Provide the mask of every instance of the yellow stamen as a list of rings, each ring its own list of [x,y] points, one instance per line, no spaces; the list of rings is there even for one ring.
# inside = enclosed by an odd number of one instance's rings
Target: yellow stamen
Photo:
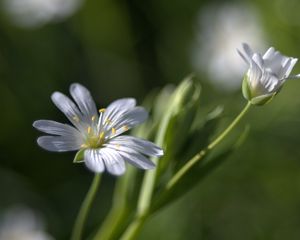
[[[100,110],[99,108],[99,113],[101,113],[105,112],[106,109],[105,108],[101,108]]]
[[[87,146],[86,144],[83,144],[79,147],[84,148],[88,147]]]
[[[105,124],[111,124],[112,123],[110,119],[107,118],[105,121]]]
[[[92,116],[91,120],[94,121],[96,117],[97,116]]]
[[[126,125],[124,125],[123,128],[125,131],[129,130],[129,127]]]
[[[73,118],[72,119],[77,122],[79,122],[79,118],[77,116],[73,116]]]
[[[101,132],[99,136],[99,138],[103,138],[104,136],[104,132]]]
[[[116,132],[116,129],[114,128],[111,129],[113,136]]]
[[[92,133],[91,132],[91,127],[89,126],[87,130],[88,134]]]

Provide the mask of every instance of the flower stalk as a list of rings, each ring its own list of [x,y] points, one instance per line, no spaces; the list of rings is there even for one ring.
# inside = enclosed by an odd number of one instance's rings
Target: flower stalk
[[[101,181],[101,174],[95,174],[95,175],[89,190],[82,204],[75,222],[72,233],[71,240],[80,240],[82,239],[83,229],[89,212],[92,204],[95,197]]]
[[[204,149],[202,150],[186,163],[171,179],[167,184],[166,187],[167,190],[171,189],[191,168],[203,158],[207,153],[221,142],[231,131],[240,121],[243,117],[248,111],[252,105],[249,101],[244,108],[240,113],[231,123],[219,136]]]

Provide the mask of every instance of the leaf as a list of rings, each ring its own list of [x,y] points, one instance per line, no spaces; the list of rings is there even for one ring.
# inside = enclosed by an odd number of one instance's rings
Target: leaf
[[[220,122],[223,111],[223,107],[217,106],[214,110],[207,114],[204,121],[200,122],[199,119],[194,119],[197,125],[193,126],[189,135],[185,140],[185,144],[183,145],[182,150],[174,157],[181,160],[176,162],[175,170],[177,170],[196,154],[199,152],[199,149],[204,149],[208,144],[210,139],[215,132]]]
[[[232,154],[242,143],[245,139],[249,131],[249,127],[247,125],[244,130],[234,142],[228,147],[217,155],[213,156],[209,159],[207,159],[210,155],[211,152],[207,152],[199,162],[191,168],[189,172],[181,178],[177,184],[173,188],[169,189],[164,188],[160,189],[156,196],[158,197],[154,202],[152,209],[153,212],[158,210],[167,205],[171,203],[184,195],[210,174],[223,164],[228,157],[232,155]]]
[[[181,152],[184,143],[189,134],[192,123],[194,122],[197,111],[199,104],[201,89],[200,83],[191,76],[190,76],[183,80],[181,84],[177,87],[169,101],[168,107],[164,117],[160,124],[160,130],[164,130],[160,136],[160,141],[157,143],[161,143],[165,151],[164,157],[160,159],[158,166],[158,170],[157,177],[159,178],[167,169],[170,165],[170,162],[178,152]]]
[[[159,166],[161,173],[168,166],[170,161],[172,161],[178,153],[185,151],[186,140],[189,136],[190,129],[193,122],[195,118],[198,103],[194,102],[194,104],[189,104],[186,108],[182,109],[176,114],[173,115],[169,120],[169,121],[164,139],[165,154],[164,159]]]

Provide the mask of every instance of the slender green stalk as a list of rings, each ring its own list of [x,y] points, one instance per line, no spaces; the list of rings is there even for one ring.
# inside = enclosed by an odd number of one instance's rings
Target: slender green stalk
[[[146,215],[146,213],[149,210],[152,198],[153,191],[155,186],[156,177],[158,169],[158,167],[156,167],[156,168],[152,170],[145,173],[141,188],[141,190],[138,201],[137,211],[137,215],[138,217]],[[171,116],[170,112],[163,120],[159,130],[156,137],[155,142],[158,146],[163,146],[163,142],[167,129],[169,120]],[[152,158],[152,160],[157,166],[158,162],[158,158]]]
[[[124,225],[124,222],[127,218],[130,212],[130,209],[128,205],[128,190],[131,181],[135,176],[135,172],[133,168],[129,168],[124,176],[118,179],[115,187],[112,206],[107,216],[101,226],[98,230],[93,238],[95,240],[105,240],[116,239],[116,235],[120,232],[120,228]]]
[[[125,232],[120,239],[121,240],[131,240],[135,239],[138,235],[140,231],[143,226],[145,221],[146,221],[147,217],[148,216],[144,215],[136,218],[135,219],[129,226],[126,230]]]
[[[248,102],[246,106],[244,108],[239,114],[225,130],[212,142],[204,149],[202,150],[186,163],[170,180],[166,185],[166,189],[169,189],[173,187],[181,178],[183,176],[200,160],[201,160],[203,156],[221,142],[227,135],[239,122],[242,118],[247,112],[250,108],[252,103]]]
[[[99,174],[95,174],[93,181],[87,194],[82,204],[75,222],[72,233],[71,239],[74,240],[81,240],[82,238],[82,234],[85,222],[87,217],[96,194],[98,189],[98,187],[101,181],[101,175]]]
[[[158,167],[152,170],[145,173],[140,192],[137,205],[137,211],[133,221],[129,225],[120,239],[124,240],[135,239],[147,218],[151,203],[152,199],[153,191],[155,186],[156,176]],[[168,114],[164,117],[159,130],[156,136],[155,143],[160,146],[164,145],[163,144],[163,140],[165,136],[167,129],[169,120],[172,112],[168,112]],[[152,158],[152,160],[157,166],[158,162],[158,158]]]
[[[103,224],[101,227],[92,239],[95,240],[107,240],[116,239],[117,234],[120,232],[120,226],[123,226],[124,222],[127,219],[128,215],[128,210],[122,206],[123,207],[113,206],[110,211]]]

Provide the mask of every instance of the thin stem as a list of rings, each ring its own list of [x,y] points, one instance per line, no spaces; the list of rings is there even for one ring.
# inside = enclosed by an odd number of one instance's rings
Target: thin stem
[[[136,238],[144,224],[147,218],[145,214],[144,216],[138,217],[134,219],[134,220],[129,226],[126,230],[124,234],[121,236],[120,240],[132,240],[136,239]]]
[[[137,216],[141,216],[146,215],[150,207],[151,202],[154,188],[155,186],[156,177],[158,169],[158,167],[156,167],[156,168],[150,171],[145,172],[138,200],[137,207]],[[169,112],[163,119],[160,127],[156,136],[155,143],[159,146],[163,146],[164,139],[167,129],[169,121],[171,117],[171,112]],[[151,159],[157,166],[158,164],[158,158],[154,157]]]
[[[227,135],[239,122],[245,114],[250,108],[252,103],[248,102],[246,106],[244,108],[239,114],[225,130],[213,141],[204,149],[202,150],[186,163],[171,179],[166,185],[166,189],[169,189],[173,187],[181,178],[183,176],[200,160],[201,160],[203,156],[221,142]]]
[[[106,240],[115,239],[117,234],[120,232],[120,228],[124,225],[124,221],[126,220],[130,212],[130,209],[128,201],[128,191],[129,185],[132,180],[135,176],[135,172],[133,168],[129,168],[124,176],[118,179],[115,187],[112,206],[107,216],[101,226],[96,233],[92,239],[95,240]]]
[[[82,204],[77,217],[73,228],[71,240],[81,240],[82,238],[82,234],[85,222],[89,212],[94,199],[97,192],[98,187],[101,181],[101,175],[99,174],[95,174],[93,181],[87,194]]]
[[[135,239],[145,222],[147,218],[151,203],[158,169],[157,167],[155,169],[146,172],[144,176],[138,200],[137,207],[137,211],[135,215],[134,219],[129,225],[120,239],[124,240],[128,240]],[[171,115],[172,112],[168,112],[163,119],[159,130],[156,136],[155,143],[160,146],[163,146],[163,142]],[[158,163],[158,158],[152,158],[152,161],[157,165]]]

